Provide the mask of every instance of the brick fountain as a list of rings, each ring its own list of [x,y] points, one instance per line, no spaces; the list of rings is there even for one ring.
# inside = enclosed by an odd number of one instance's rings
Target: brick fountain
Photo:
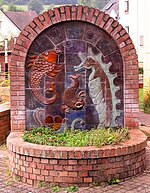
[[[71,5],[73,6],[64,6],[45,12],[34,19],[20,34],[17,40],[12,53],[11,64],[11,133],[7,140],[7,144],[9,151],[10,167],[12,175],[19,177],[21,181],[30,184],[35,185],[40,181],[56,184],[62,186],[73,185],[86,186],[96,182],[106,181],[112,179],[123,179],[134,176],[142,172],[145,168],[145,157],[146,137],[143,133],[139,131],[138,112],[138,64],[136,52],[133,43],[125,29],[116,21],[108,15],[97,9],[86,7]],[[62,132],[65,127],[69,127],[72,129],[87,129],[103,127],[110,127],[115,128],[128,127],[130,132],[131,139],[122,144],[113,146],[104,146],[103,148],[87,147],[75,148],[41,146],[36,144],[31,144],[22,140],[22,131],[41,126],[51,127],[55,130]]]

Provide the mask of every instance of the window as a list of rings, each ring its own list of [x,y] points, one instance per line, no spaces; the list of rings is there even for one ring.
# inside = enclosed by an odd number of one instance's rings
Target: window
[[[128,34],[129,34],[129,26],[126,26],[125,28]]]
[[[129,0],[126,0],[125,3],[125,12],[128,13],[129,11]]]
[[[140,46],[144,46],[144,36],[140,36]]]

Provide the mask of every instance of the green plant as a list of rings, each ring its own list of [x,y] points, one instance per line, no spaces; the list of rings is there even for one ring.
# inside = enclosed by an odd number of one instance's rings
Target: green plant
[[[143,98],[143,88],[140,88],[139,91],[139,107],[141,110],[144,109]]]
[[[60,190],[61,190],[59,186],[52,186],[51,190],[53,191],[51,192],[60,192]]]
[[[109,185],[117,184],[121,182],[120,181],[119,179],[112,179],[108,181],[107,181]]]
[[[84,131],[76,130],[72,132],[68,129],[62,133],[57,133],[53,130],[48,128],[34,128],[30,131],[26,132],[23,136],[23,140],[32,143],[40,144],[42,145],[59,146],[74,147],[93,146],[100,147],[109,144],[115,144],[120,143],[128,139],[129,139],[129,134],[128,129],[124,128],[115,130],[113,129],[92,129],[89,131]]]
[[[144,98],[144,111],[145,113],[149,113],[150,115],[150,90],[146,90],[148,91],[145,91]]]
[[[72,186],[68,187],[64,189],[66,193],[71,192],[77,192],[79,188],[76,186]]]
[[[39,188],[43,188],[47,187],[47,184],[46,183],[42,181],[38,181],[37,186]]]
[[[143,67],[139,67],[139,74],[143,74],[144,72]]]
[[[6,73],[3,73],[3,78],[4,76],[3,82],[2,80],[1,84],[3,87],[7,87],[10,86],[10,76],[8,72],[4,72]]]

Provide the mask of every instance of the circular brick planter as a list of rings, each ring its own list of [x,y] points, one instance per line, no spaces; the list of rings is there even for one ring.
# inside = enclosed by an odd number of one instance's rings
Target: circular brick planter
[[[55,147],[33,144],[26,142],[22,141],[22,133],[12,132],[9,136],[7,140],[7,144],[10,154],[9,158],[11,171],[13,176],[21,177],[20,178],[21,181],[29,184],[36,185],[40,181],[56,184],[60,186],[76,185],[81,186],[87,186],[95,182],[99,182],[106,181],[112,179],[123,179],[134,176],[142,172],[145,168],[145,157],[146,137],[140,130],[136,129],[132,129],[130,132],[131,139],[124,143],[119,145],[109,146],[104,146],[103,148],[87,147],[76,148],[66,147]]]

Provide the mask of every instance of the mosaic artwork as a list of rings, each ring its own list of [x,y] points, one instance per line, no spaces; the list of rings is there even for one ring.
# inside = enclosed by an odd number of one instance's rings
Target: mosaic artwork
[[[84,130],[85,129],[108,127],[121,127],[124,125],[123,114],[124,107],[123,100],[123,61],[119,50],[113,39],[104,31],[100,28],[85,22],[70,21],[54,25],[42,32],[33,42],[29,50],[26,61],[26,86],[25,90],[26,94],[26,121],[27,129],[34,127],[45,126],[53,128],[55,131],[60,132],[67,128]]]

